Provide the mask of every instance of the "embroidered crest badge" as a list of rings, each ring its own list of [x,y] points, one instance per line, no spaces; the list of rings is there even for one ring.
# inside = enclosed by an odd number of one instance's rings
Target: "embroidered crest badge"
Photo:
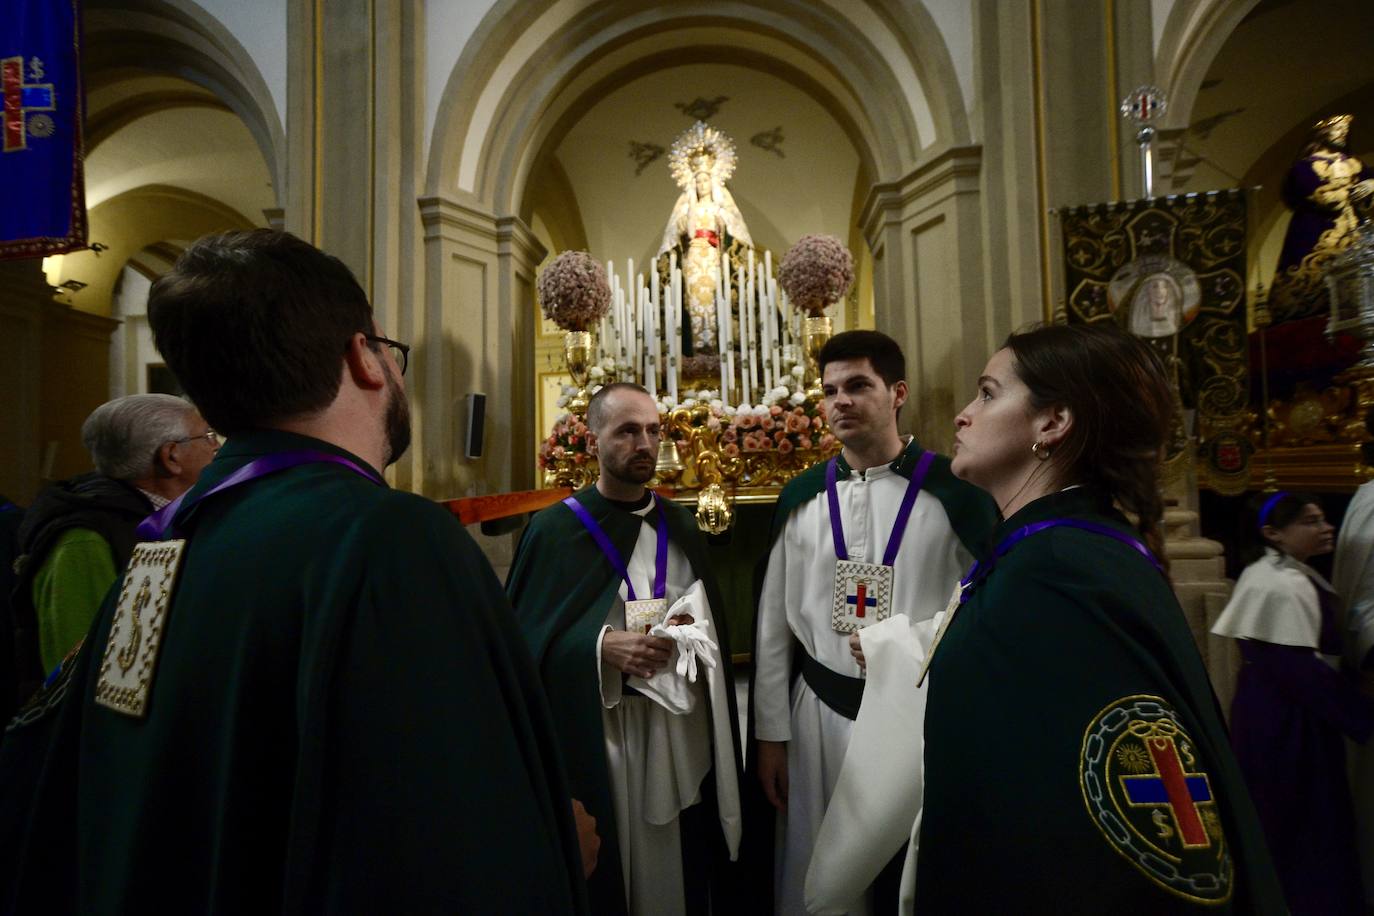
[[[139,719],[145,715],[172,594],[186,542],[181,539],[136,544],[124,578],[101,663],[95,694],[96,703]]]
[[[832,627],[838,633],[850,633],[886,619],[891,615],[891,595],[893,568],[887,565],[841,560],[836,563],[835,587],[832,614]]]
[[[1204,904],[1218,904],[1230,899],[1233,887],[1233,866],[1224,836],[1211,781],[1198,759],[1193,741],[1180,724],[1176,714],[1161,697],[1138,695],[1121,698],[1098,713],[1085,731],[1080,763],[1080,782],[1088,812],[1108,842],[1150,880],[1174,894]]]
[[[664,621],[667,615],[668,605],[666,598],[633,600],[625,602],[625,631],[640,634],[647,633],[656,625]]]

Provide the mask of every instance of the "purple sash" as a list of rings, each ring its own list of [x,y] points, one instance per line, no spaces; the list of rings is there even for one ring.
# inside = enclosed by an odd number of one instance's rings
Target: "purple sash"
[[[333,463],[342,465],[378,485],[385,485],[380,478],[355,462],[344,457],[314,450],[301,450],[268,455],[257,459],[243,466],[209,490],[198,495],[189,505],[193,505],[212,495],[253,480],[299,465],[313,463]],[[171,523],[190,491],[187,492],[143,520],[136,529],[138,539],[144,541],[162,540],[172,535]]]
[[[586,508],[579,503],[572,495],[563,501],[574,513],[591,535],[603,553],[626,584],[628,601],[638,600],[625,562],[608,536]],[[659,599],[666,597],[666,586],[668,543],[668,535],[665,510],[657,493],[652,494],[657,511],[655,573],[652,598]]]
[[[1035,523],[1022,527],[1008,536],[997,545],[989,562],[976,561],[965,576],[960,581],[961,590],[960,603],[965,602],[982,579],[991,573],[994,564],[1022,540],[1042,531],[1057,527],[1069,527],[1112,538],[1134,549],[1153,564],[1162,575],[1166,574],[1163,566],[1145,544],[1130,535],[1103,524],[1079,519],[1059,518]]]
[[[910,478],[890,534],[881,565],[893,566],[913,505],[935,456],[933,452],[924,451]],[[830,459],[826,469],[826,485],[830,514],[830,521],[837,560],[845,561],[849,559],[843,531],[837,487],[837,459]]]

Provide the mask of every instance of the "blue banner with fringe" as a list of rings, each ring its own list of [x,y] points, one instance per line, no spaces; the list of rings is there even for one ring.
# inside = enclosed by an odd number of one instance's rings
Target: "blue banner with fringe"
[[[82,161],[83,92],[80,73],[80,29],[79,0],[6,0],[0,35],[0,188],[4,203],[0,207],[0,258],[38,257],[85,247],[87,234]]]

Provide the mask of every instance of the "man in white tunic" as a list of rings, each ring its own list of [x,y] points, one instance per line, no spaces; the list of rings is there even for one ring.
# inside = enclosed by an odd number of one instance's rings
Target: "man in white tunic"
[[[601,388],[588,406],[587,421],[601,468],[598,483],[537,514],[522,539],[506,586],[551,700],[572,793],[596,819],[603,840],[597,869],[587,881],[594,913],[667,914],[721,912],[728,908],[724,874],[737,853],[741,833],[738,740],[723,605],[705,556],[704,543],[690,513],[645,488],[653,475],[661,433],[655,403],[640,386],[621,383]]]
[[[1343,601],[1346,612],[1345,640],[1347,665],[1359,670],[1364,691],[1374,696],[1374,482],[1368,482],[1358,489],[1348,508],[1341,527],[1334,557],[1333,586]],[[1366,904],[1374,908],[1374,741],[1361,745],[1350,744],[1352,785],[1357,825],[1362,881]]]
[[[898,414],[908,395],[904,357],[895,341],[877,331],[850,331],[832,337],[819,354],[827,418],[843,448],[840,457],[809,469],[783,489],[774,520],[774,536],[758,610],[752,697],[758,773],[768,800],[778,812],[775,898],[777,913],[804,913],[804,882],[818,831],[843,761],[865,682],[848,642],[851,632],[897,614],[925,621],[943,609],[961,574],[968,568],[996,520],[996,511],[986,494],[952,476],[948,458],[931,453],[898,432]],[[880,906],[895,905],[895,880]]]

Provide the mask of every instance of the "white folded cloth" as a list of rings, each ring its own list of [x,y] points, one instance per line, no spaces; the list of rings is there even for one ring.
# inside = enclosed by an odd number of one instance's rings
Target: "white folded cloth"
[[[691,712],[695,706],[697,693],[689,686],[697,682],[697,659],[712,670],[718,665],[719,648],[707,635],[710,624],[701,611],[705,598],[699,582],[671,606],[665,619],[651,629],[649,635],[672,640],[675,644],[670,662],[647,679],[632,676],[627,680],[635,689],[659,703],[675,715],[683,715]],[[692,615],[693,624],[670,625],[665,621],[681,615]]]

